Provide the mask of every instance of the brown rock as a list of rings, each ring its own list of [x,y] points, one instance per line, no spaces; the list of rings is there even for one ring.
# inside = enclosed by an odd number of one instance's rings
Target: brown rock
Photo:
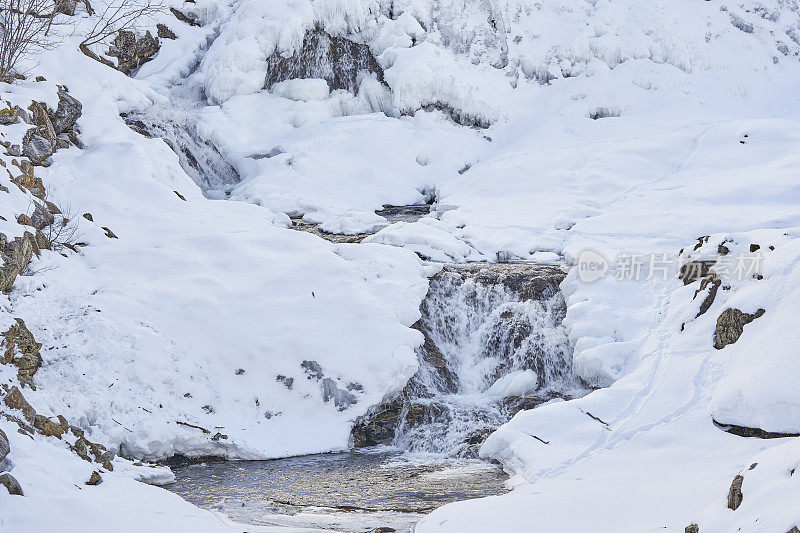
[[[32,226],[33,226],[33,221],[32,223],[31,217],[25,214],[20,214],[17,218],[17,223],[21,225]]]
[[[36,429],[40,431],[43,435],[55,437],[59,439],[69,430],[69,425],[65,418],[60,415],[57,417],[58,423],[54,422],[53,420],[42,415],[37,414],[34,418],[33,425]]]
[[[99,472],[95,471],[94,470],[91,475],[89,480],[85,482],[85,484],[90,486],[94,486],[98,485],[102,483],[102,478]]]
[[[715,332],[715,337],[714,348],[721,349],[728,345],[737,342],[743,332],[744,326],[748,324],[765,313],[765,309],[758,309],[755,313],[751,314],[745,313],[740,310],[732,308],[728,308],[718,317]]]
[[[9,408],[14,409],[21,410],[25,419],[30,423],[33,423],[36,413],[34,409],[27,401],[19,389],[15,385],[4,398],[4,402]]]
[[[738,509],[743,500],[742,486],[744,477],[738,474],[734,479],[729,490],[727,505],[728,508],[734,510]]]

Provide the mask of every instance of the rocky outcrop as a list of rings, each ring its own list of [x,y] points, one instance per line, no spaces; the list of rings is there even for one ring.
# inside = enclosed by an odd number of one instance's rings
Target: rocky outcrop
[[[116,68],[126,74],[131,74],[131,72],[153,58],[160,49],[159,41],[151,35],[149,31],[143,36],[137,37],[134,32],[126,30],[121,30],[118,33],[106,55],[117,58],[117,64]]]
[[[36,341],[22,319],[16,318],[17,323],[3,333],[4,360],[5,364],[12,364],[18,367],[18,380],[23,387],[27,385],[35,390],[36,388],[33,382],[33,376],[43,363],[40,353],[41,344]]]
[[[156,27],[157,27],[157,37],[161,39],[168,39],[173,40],[177,38],[174,32],[172,32],[166,25],[158,23]]]
[[[765,309],[759,309],[754,313],[750,314],[734,308],[728,308],[718,317],[714,337],[715,341],[713,346],[717,349],[721,349],[728,345],[736,342],[740,337],[743,332],[744,326],[748,324],[765,313]]]
[[[7,393],[3,400],[6,406],[12,409],[18,410],[22,412],[24,418],[27,422],[32,424],[36,415],[34,408],[27,402],[22,393],[15,385]]]
[[[727,498],[727,507],[730,509],[735,511],[741,504],[743,500],[742,485],[744,479],[742,475],[737,475],[733,480]]]
[[[367,45],[355,42],[343,37],[332,36],[319,28],[306,32],[302,46],[290,56],[286,57],[276,51],[267,58],[267,70],[264,88],[269,89],[276,83],[292,79],[322,78],[326,80],[330,90],[343,89],[354,93],[358,90],[359,73],[366,72],[376,75],[379,81],[383,81],[383,71]]]
[[[550,297],[559,291],[559,285],[564,279],[566,275],[560,268],[555,266],[515,263],[470,263],[446,265],[442,272],[451,272],[457,274],[465,279],[470,279],[476,282],[491,285],[502,285],[518,295],[523,301],[540,299]]]
[[[0,291],[5,292],[10,290],[17,276],[23,272],[29,264],[35,252],[38,253],[39,247],[34,235],[26,231],[23,237],[14,238],[14,241],[8,242],[5,234],[0,234],[0,254],[3,264],[0,268]]]

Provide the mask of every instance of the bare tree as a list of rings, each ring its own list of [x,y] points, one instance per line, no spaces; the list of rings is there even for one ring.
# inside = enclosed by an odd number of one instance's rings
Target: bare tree
[[[83,53],[110,66],[114,66],[110,61],[97,55],[91,51],[90,47],[108,40],[121,31],[134,31],[139,29],[140,25],[153,20],[156,15],[164,11],[165,7],[162,0],[109,0],[97,14],[95,23],[80,44],[80,48]]]
[[[52,26],[55,14],[53,0],[0,0],[0,80],[9,81],[13,79],[14,70],[20,60],[35,50],[45,48],[52,44],[49,34]]]

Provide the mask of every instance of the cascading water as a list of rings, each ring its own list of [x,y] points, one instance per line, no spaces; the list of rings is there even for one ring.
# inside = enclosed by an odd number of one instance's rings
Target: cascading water
[[[199,102],[191,100],[185,97],[173,96],[171,105],[155,105],[143,110],[129,113],[125,116],[126,122],[136,131],[148,136],[162,138],[178,156],[181,166],[207,196],[221,197],[240,181],[238,173],[228,162],[214,145],[200,136],[197,131],[197,114]]]
[[[425,334],[425,343],[418,351],[420,368],[397,400],[383,406],[355,427],[353,434],[355,446],[387,444],[409,451],[442,456],[472,456],[489,432],[506,421],[517,411],[558,396],[574,396],[582,393],[581,383],[572,373],[572,351],[562,322],[565,312],[564,300],[557,287],[564,275],[557,267],[511,264],[485,264],[481,265],[448,265],[431,280],[428,294],[421,307],[422,317],[415,327]]]

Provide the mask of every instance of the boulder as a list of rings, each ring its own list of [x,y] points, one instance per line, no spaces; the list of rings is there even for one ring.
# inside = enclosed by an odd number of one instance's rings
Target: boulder
[[[17,276],[26,269],[34,253],[34,247],[33,245],[36,241],[34,236],[27,231],[23,238],[16,238],[11,242],[7,242],[6,236],[0,233],[0,256],[3,260],[3,264],[0,268],[0,291],[5,292],[10,290]]]
[[[162,24],[157,24],[157,37],[163,39],[168,39],[173,40],[177,38],[177,37],[166,25]]]
[[[38,230],[40,230],[50,225],[55,221],[54,216],[47,207],[47,205],[36,202],[34,210],[30,218],[32,223],[31,225]]]
[[[4,486],[8,490],[9,494],[14,495],[23,496],[24,494],[21,487],[19,483],[11,474],[7,472],[0,474],[0,485]]]
[[[57,418],[58,422],[55,422],[51,419],[42,415],[36,414],[32,425],[44,435],[54,437],[60,439],[69,429],[69,425],[66,419],[60,415]]]
[[[741,475],[737,475],[733,480],[728,494],[727,507],[735,511],[741,504],[743,500],[742,486],[744,477]]]
[[[93,486],[100,485],[98,484],[102,483],[102,478],[99,472],[95,471],[91,473],[91,475],[89,480],[85,482],[86,485]]]
[[[82,114],[82,104],[75,98],[70,95],[65,87],[59,87],[58,92],[59,102],[56,110],[49,116],[56,134],[62,134],[71,131]]]
[[[754,313],[750,314],[734,308],[728,308],[718,317],[714,336],[715,340],[714,345],[715,349],[721,349],[728,345],[736,342],[743,332],[744,325],[748,324],[765,313],[765,309],[759,309]]]

